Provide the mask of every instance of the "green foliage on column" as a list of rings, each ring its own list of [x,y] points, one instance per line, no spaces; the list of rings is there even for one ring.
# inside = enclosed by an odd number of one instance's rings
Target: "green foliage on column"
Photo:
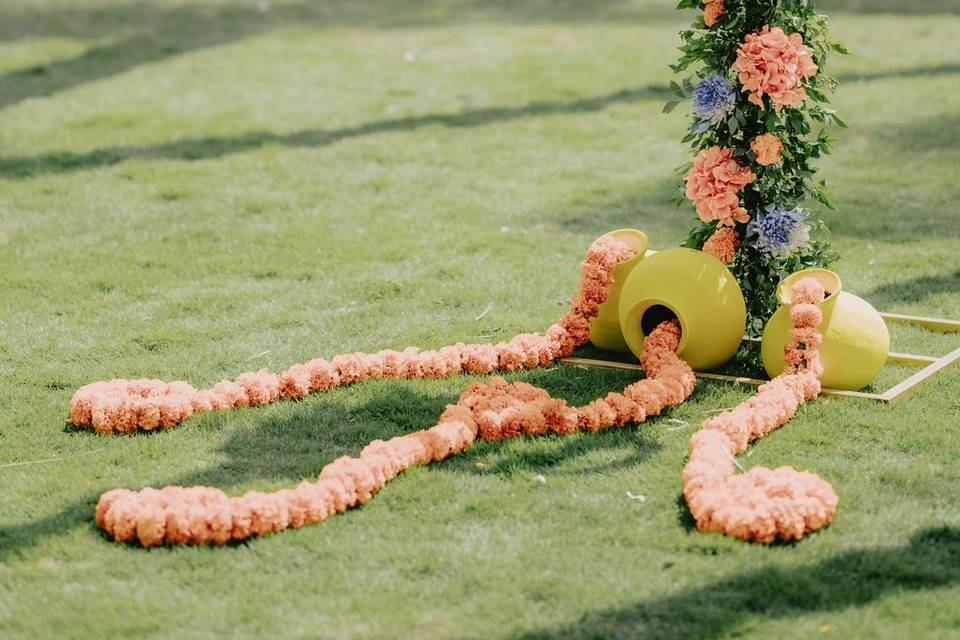
[[[842,45],[828,35],[827,17],[816,12],[811,0],[681,0],[677,9],[703,9],[690,28],[681,33],[680,60],[670,68],[685,77],[671,85],[676,98],[665,105],[664,112],[672,111],[681,101],[693,100],[693,122],[682,142],[690,144],[695,155],[713,147],[732,151],[732,157],[753,180],[735,190],[741,208],[735,218],[711,219],[711,206],[720,196],[691,196],[689,187],[677,201],[680,206],[700,199],[698,223],[684,244],[700,250],[720,225],[734,228],[740,241],[728,266],[737,277],[748,303],[748,330],[756,335],[776,308],[775,289],[784,276],[804,268],[830,265],[837,257],[823,237],[827,230],[816,209],[834,208],[824,181],[816,178],[815,160],[831,152],[830,125],[847,126],[829,105],[829,95],[837,88],[838,80],[824,72],[829,52],[848,53]],[[688,175],[695,163],[689,163],[677,169],[680,175]],[[760,157],[752,144],[766,143]]]

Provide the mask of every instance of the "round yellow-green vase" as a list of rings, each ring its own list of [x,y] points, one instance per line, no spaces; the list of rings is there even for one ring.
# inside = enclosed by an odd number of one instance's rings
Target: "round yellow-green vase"
[[[776,292],[782,305],[766,325],[762,339],[762,361],[769,376],[775,377],[784,371],[784,347],[790,340],[790,309],[791,305],[790,290],[793,284],[803,277],[813,277],[820,281],[829,295],[818,305],[823,313],[823,320],[819,328],[823,341],[820,350],[824,371],[821,381],[824,387],[846,390],[857,390],[866,386],[877,376],[887,359],[889,351],[889,333],[883,318],[871,305],[861,298],[843,291],[839,275],[826,269],[809,269],[794,273],[784,279]]]
[[[633,267],[620,292],[619,309],[620,324],[625,341],[632,352],[640,357],[645,336],[662,321],[676,317],[680,322],[682,333],[678,353],[692,368],[699,370],[711,369],[722,365],[735,355],[741,343],[746,325],[746,310],[744,298],[736,279],[720,261],[706,253],[686,248],[674,248],[650,255]]]
[[[622,288],[628,276],[635,266],[644,258],[648,245],[647,236],[641,231],[634,229],[620,229],[606,234],[627,243],[636,253],[635,257],[619,264],[613,272],[614,280],[609,292],[607,299],[599,308],[599,313],[591,323],[590,330],[590,340],[593,345],[601,349],[628,353],[630,349],[624,339],[619,322],[619,302]]]

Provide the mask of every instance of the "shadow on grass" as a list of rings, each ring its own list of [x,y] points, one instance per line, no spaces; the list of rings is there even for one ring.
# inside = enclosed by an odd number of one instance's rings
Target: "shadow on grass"
[[[484,126],[528,118],[556,115],[572,115],[599,112],[613,105],[651,100],[668,100],[671,94],[668,85],[651,84],[646,86],[627,88],[601,95],[565,100],[536,101],[520,105],[478,108],[456,114],[436,113],[374,121],[354,126],[332,129],[306,129],[284,134],[265,131],[256,131],[237,136],[193,138],[146,146],[139,145],[104,147],[86,153],[58,152],[35,156],[0,156],[0,177],[24,178],[36,175],[65,173],[111,166],[133,159],[194,161],[213,159],[256,150],[269,145],[297,148],[321,148],[344,140],[392,132],[409,132],[433,126],[455,129]],[[934,76],[960,73],[960,64],[841,75],[841,81],[874,81],[898,77]],[[899,136],[896,142],[911,141],[913,151],[922,151],[944,144],[952,137],[943,135],[955,122],[923,124],[912,136]],[[16,88],[4,94],[5,77],[0,77],[0,103],[21,91]],[[115,60],[129,58],[120,52],[112,52],[104,57],[106,65],[118,64]],[[19,75],[25,78],[34,72],[24,72]]]
[[[947,75],[960,74],[960,64],[943,64],[926,67],[916,67],[903,69],[881,70],[866,72],[849,72],[836,75],[837,79],[842,83],[870,82],[898,78],[932,78]]]
[[[383,29],[439,26],[471,22],[536,23],[649,21],[679,19],[671,7],[632,5],[621,0],[528,0],[514,3],[506,0],[462,0],[456,3],[365,1],[343,2],[255,2],[217,5],[199,4],[165,7],[149,2],[88,9],[17,10],[0,12],[0,41],[47,37],[65,37],[107,41],[71,58],[0,75],[0,109],[28,99],[47,96],[192,51],[219,46],[276,29],[354,27]]]
[[[430,114],[374,121],[356,126],[333,129],[309,129],[283,134],[260,131],[232,137],[212,137],[188,139],[151,146],[108,147],[85,153],[62,152],[30,157],[0,157],[0,176],[23,177],[46,173],[62,173],[114,165],[132,159],[206,160],[254,150],[271,144],[293,148],[320,148],[348,139],[385,133],[414,131],[433,126],[452,128],[467,128],[542,116],[587,113],[600,111],[612,105],[647,100],[665,100],[671,95],[668,87],[655,85],[622,90],[602,95],[568,100],[538,101],[515,106],[489,107],[469,110],[458,114]]]
[[[934,118],[927,118],[912,120],[907,124],[896,127],[885,126],[878,130],[876,134],[881,143],[898,152],[907,152],[919,154],[942,150],[956,150],[960,145],[960,114],[955,113]]]
[[[923,301],[930,296],[943,293],[954,294],[960,294],[960,270],[950,274],[931,276],[923,276],[906,281],[894,282],[880,286],[866,294],[866,298],[880,306],[895,303],[914,303]]]
[[[288,401],[276,405],[232,411],[269,413],[275,411],[288,414],[280,419],[270,419],[269,415],[251,425],[234,427],[218,450],[224,461],[216,466],[189,473],[157,484],[186,486],[199,485],[222,487],[233,496],[245,485],[274,481],[276,488],[295,485],[304,479],[315,479],[322,466],[343,455],[356,455],[374,439],[387,439],[434,425],[446,405],[457,401],[459,393],[420,394],[407,382],[379,380],[363,383],[371,399],[353,406],[332,395],[311,397],[299,403],[303,409],[291,411]],[[634,427],[573,436],[566,440],[553,436],[538,439],[536,445],[511,449],[496,457],[496,462],[486,468],[477,467],[478,457],[504,448],[507,443],[480,443],[453,459],[434,465],[453,472],[494,473],[537,472],[553,466],[553,473],[601,473],[637,465],[659,449],[660,443],[651,437],[638,437]],[[96,531],[92,516],[100,493],[87,494],[54,514],[20,525],[0,526],[0,560],[6,559],[50,536],[84,526]],[[630,384],[637,376],[616,372],[591,372],[589,376],[574,368],[560,367],[545,371],[536,370],[507,376],[512,380],[524,380],[547,389],[555,397],[564,397],[573,404],[582,404]],[[570,462],[598,451],[629,452],[601,465],[558,468],[559,462]],[[226,424],[232,412],[221,412],[198,417],[177,429],[214,428],[210,423]],[[177,437],[175,431],[138,434],[130,437]],[[471,378],[464,377],[458,388],[465,388]]]
[[[828,220],[832,236],[849,236],[860,240],[873,239],[884,243],[912,241],[921,238],[960,238],[960,227],[946,222],[945,213],[953,211],[960,192],[960,186],[936,168],[948,166],[956,149],[960,147],[960,116],[950,114],[895,124],[883,124],[860,130],[867,150],[859,152],[879,157],[897,157],[900,173],[890,181],[880,181],[858,166],[855,171],[858,181],[851,183],[849,177],[842,194],[838,192],[838,211],[829,215]],[[845,143],[841,139],[836,146],[841,149]]]
[[[768,566],[734,575],[699,587],[588,616],[574,623],[536,631],[522,636],[528,640],[555,638],[628,638],[663,639],[680,637],[706,639],[728,637],[738,625],[748,620],[789,618],[815,612],[833,612],[864,605],[894,592],[931,590],[950,587],[960,582],[960,528],[942,527],[922,530],[913,535],[908,545],[851,550],[828,557],[814,564],[795,567]]]
[[[954,0],[816,0],[816,8],[824,13],[877,14],[922,15],[928,15],[949,14],[960,15],[960,5]]]
[[[828,185],[838,191],[838,211],[821,211],[834,239],[845,237],[889,243],[960,237],[960,225],[945,223],[944,212],[951,212],[960,193],[957,182],[945,181],[923,183],[926,178],[920,167],[944,165],[940,155],[960,149],[960,116],[948,115],[900,125],[885,124],[863,129],[859,133],[867,139],[869,153],[877,155],[896,155],[907,177],[916,177],[899,185],[880,181],[860,173],[847,174],[843,185],[828,176]],[[587,192],[561,212],[547,211],[542,222],[572,232],[600,235],[615,228],[636,227],[647,232],[655,249],[681,243],[697,220],[686,199],[679,210],[670,200],[682,195],[682,176],[664,175],[662,179],[628,191],[603,193]],[[877,303],[920,300],[930,294],[956,292],[958,274],[948,274],[882,287],[870,294]]]

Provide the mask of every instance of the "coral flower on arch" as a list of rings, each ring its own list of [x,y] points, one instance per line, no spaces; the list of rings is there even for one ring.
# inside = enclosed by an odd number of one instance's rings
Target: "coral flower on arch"
[[[738,194],[741,189],[755,180],[756,176],[750,168],[742,165],[734,158],[732,149],[715,146],[700,151],[694,160],[693,166],[686,177],[686,186],[685,195],[695,204],[699,218],[705,222],[718,221],[721,226],[733,226],[735,222],[746,223],[749,219],[749,215],[744,207],[740,205]]]
[[[801,36],[796,33],[788,35],[779,27],[765,26],[759,34],[747,34],[737,51],[737,58],[733,66],[738,75],[742,90],[750,93],[748,100],[764,110],[763,96],[768,95],[776,110],[786,106],[793,106],[806,99],[807,95],[803,85],[804,81],[816,75],[819,67],[813,62],[811,49],[804,45]]]
[[[724,0],[705,0],[705,3],[703,15],[704,22],[707,27],[711,27],[715,25],[718,20],[725,12],[725,7]]]
[[[783,145],[780,139],[775,134],[765,133],[754,138],[750,144],[758,163],[763,166],[767,166],[780,163]]]
[[[737,232],[734,228],[720,226],[714,233],[705,243],[702,248],[702,251],[716,258],[721,262],[728,265],[733,261],[740,244],[740,238]]]

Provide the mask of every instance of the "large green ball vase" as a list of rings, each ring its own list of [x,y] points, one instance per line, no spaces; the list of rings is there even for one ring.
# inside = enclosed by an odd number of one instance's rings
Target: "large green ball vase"
[[[641,231],[634,229],[621,229],[605,234],[627,243],[636,253],[635,257],[617,265],[613,273],[614,281],[609,290],[607,300],[600,305],[598,314],[591,323],[589,336],[592,344],[600,349],[628,353],[630,350],[623,336],[619,321],[619,304],[622,288],[630,273],[639,262],[644,259],[648,245],[647,236]]]
[[[734,356],[741,344],[746,324],[746,308],[744,298],[736,279],[720,261],[706,253],[686,248],[675,248],[649,255],[633,267],[622,286],[619,299],[619,322],[625,342],[635,355],[640,356],[645,336],[661,322],[675,317],[679,320],[682,332],[678,355],[696,370],[717,368]]]
[[[824,314],[819,330],[823,337],[820,353],[824,371],[821,381],[824,387],[846,390],[858,390],[869,384],[878,374],[886,361],[889,353],[889,333],[883,318],[871,305],[861,298],[843,291],[839,275],[826,269],[809,269],[794,273],[784,279],[776,292],[782,305],[766,325],[762,339],[762,361],[769,376],[775,377],[784,371],[784,347],[790,340],[790,310],[791,304],[790,289],[800,278],[813,277],[820,281],[829,295],[818,305]]]

